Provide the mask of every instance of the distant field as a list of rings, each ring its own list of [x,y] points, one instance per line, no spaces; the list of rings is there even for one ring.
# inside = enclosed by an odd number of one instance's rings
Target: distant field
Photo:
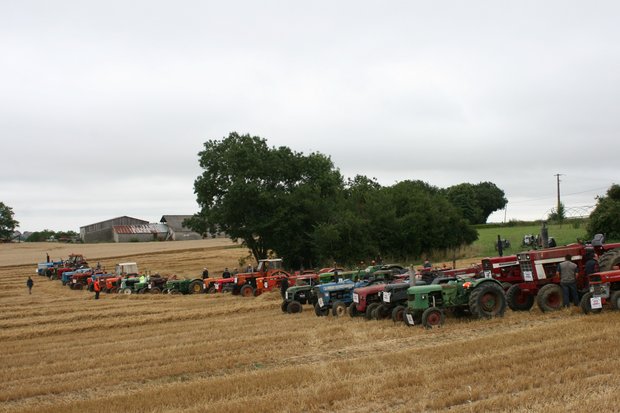
[[[358,318],[319,318],[307,309],[300,314],[288,315],[281,313],[279,294],[271,293],[250,299],[227,295],[164,296],[160,295],[104,295],[96,302],[91,292],[70,290],[58,283],[36,275],[33,295],[27,295],[26,278],[34,273],[34,265],[5,265],[0,265],[0,412],[84,413],[145,412],[164,413],[231,412],[552,412],[616,411],[620,401],[617,385],[620,379],[620,312],[607,311],[595,316],[583,316],[577,311],[543,314],[537,309],[524,313],[507,312],[504,318],[491,320],[448,319],[443,329],[428,331],[386,321],[368,321]],[[173,250],[161,250],[161,243],[147,243],[131,257],[131,250],[105,244],[71,249],[113,264],[119,258],[138,261],[142,267],[195,274],[206,261],[216,270],[246,255],[245,249],[177,243]],[[41,243],[39,251],[28,247],[34,257],[44,257],[47,245]]]
[[[504,252],[513,254],[526,249],[520,245],[525,234],[539,234],[541,229],[540,225],[532,225],[530,226],[508,226],[500,228],[478,228],[479,239],[473,244],[471,254],[477,256],[489,256],[498,255],[494,247],[497,240],[497,236],[500,235],[502,239],[508,239],[512,247]],[[548,232],[550,237],[553,237],[558,245],[564,245],[577,242],[577,238],[585,239],[586,230],[585,224],[581,223],[576,225],[570,224],[559,225],[555,224],[548,225]]]

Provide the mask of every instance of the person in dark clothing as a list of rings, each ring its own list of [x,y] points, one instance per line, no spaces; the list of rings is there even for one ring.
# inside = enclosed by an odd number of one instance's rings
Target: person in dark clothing
[[[31,277],[28,277],[27,284],[26,282],[29,292],[29,294],[31,294],[32,288],[34,284],[34,283]]]
[[[46,253],[46,262],[49,263],[50,261],[50,257],[48,253]]]
[[[284,300],[285,296],[286,291],[289,287],[289,285],[288,278],[284,278],[281,280],[280,289],[281,295]]]
[[[231,276],[231,274],[227,267],[226,267],[223,273],[222,274],[222,278],[230,278]]]
[[[205,267],[202,273],[202,279],[210,278],[209,277],[209,272],[207,268],[208,267]]]
[[[585,258],[586,260],[584,268],[585,278],[585,287],[589,289],[589,275],[595,273],[599,271],[599,265],[597,261],[593,252],[587,252]]]

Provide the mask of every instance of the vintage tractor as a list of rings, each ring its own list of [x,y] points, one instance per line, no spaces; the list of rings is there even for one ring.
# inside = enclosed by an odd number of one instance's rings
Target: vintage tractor
[[[170,294],[198,294],[204,292],[204,283],[202,279],[198,279],[168,279],[166,283],[163,292]]]
[[[558,264],[565,260],[565,255],[571,255],[573,263],[578,264],[577,287],[580,294],[585,294],[588,290],[585,274],[585,257],[587,253],[595,253],[599,255],[599,268],[601,272],[610,270],[620,264],[620,243],[605,244],[603,235],[597,234],[589,244],[576,243],[559,247],[536,250],[517,254],[521,270],[521,282],[513,285],[506,293],[509,307],[514,310],[526,311],[530,309],[535,299],[540,309],[545,312],[559,310],[563,304],[563,297],[559,278],[556,274]]]
[[[429,328],[441,326],[445,320],[445,311],[449,310],[458,316],[468,313],[477,318],[489,318],[497,316],[503,316],[506,306],[504,291],[499,281],[487,278],[474,279],[470,278],[459,278],[443,284],[435,284],[411,287],[407,290],[408,296],[408,303],[404,315],[404,321],[408,326],[419,325]]]
[[[71,271],[66,271],[62,273],[61,279],[62,285],[69,285],[70,288],[73,284],[72,280],[73,276],[77,274],[84,274],[86,273],[90,275],[94,271],[90,268],[81,268]]]
[[[339,279],[339,282],[334,282],[320,285],[313,287],[312,292],[317,299],[314,307],[316,316],[327,316],[331,308],[332,316],[341,316],[347,313],[349,307],[353,301],[353,291],[357,288],[368,286],[377,283],[386,283],[387,272],[380,271],[366,272],[365,270],[353,275],[351,279]]]
[[[507,256],[485,258],[481,261],[482,275],[486,278],[493,278],[500,282],[505,290],[507,290],[514,284],[522,281],[520,270],[519,262],[516,255],[511,255]]]
[[[47,274],[51,280],[62,279],[63,272],[72,271],[81,268],[87,268],[88,264],[86,260],[82,254],[70,254],[68,259],[63,261],[62,265],[54,267],[53,271]]]
[[[390,317],[395,322],[402,322],[405,311],[407,307],[408,298],[407,291],[409,287],[416,285],[443,284],[451,280],[455,280],[457,276],[462,277],[473,278],[477,276],[479,272],[479,266],[472,266],[463,268],[425,271],[423,279],[421,274],[417,274],[415,280],[409,280],[405,283],[394,283],[386,285],[381,297],[382,301],[381,307],[376,309],[376,318]],[[374,318],[371,314],[371,318]]]
[[[620,310],[620,270],[616,269],[614,270],[594,273],[589,275],[589,291],[582,296],[580,303],[580,307],[584,314],[595,313],[600,313],[604,305],[609,303],[614,310]]]
[[[126,294],[161,294],[167,284],[168,278],[162,277],[158,274],[150,276],[131,277],[126,280],[119,292]]]
[[[364,315],[367,320],[374,319],[385,318],[387,309],[382,306],[382,294],[387,285],[392,284],[404,283],[408,278],[408,274],[396,269],[374,271],[373,276],[379,280],[365,287],[356,288],[353,292],[352,301],[347,310],[350,316],[353,317],[360,315]]]
[[[257,285],[257,279],[267,277],[271,280],[270,285],[274,288],[279,287],[282,279],[290,277],[290,274],[283,269],[282,259],[266,259],[262,260],[259,260],[256,271],[236,274],[233,279],[233,294],[238,294],[244,297],[252,297],[256,295]]]
[[[304,274],[300,275],[295,278],[295,284],[286,290],[284,299],[281,305],[282,312],[293,313],[298,313],[302,311],[303,305],[308,304],[315,306],[316,298],[313,294],[313,287],[319,284],[335,282],[339,280],[343,280],[358,273],[357,271],[351,272],[345,272],[338,269],[330,268],[320,269],[319,274]]]

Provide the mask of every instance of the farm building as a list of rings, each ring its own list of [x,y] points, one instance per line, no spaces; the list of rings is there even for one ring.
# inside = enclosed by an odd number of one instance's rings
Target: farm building
[[[113,242],[135,242],[158,241],[162,241],[167,239],[169,235],[169,230],[167,224],[158,223],[137,225],[119,225],[113,226]]]
[[[169,235],[169,239],[177,241],[186,240],[199,240],[203,237],[198,233],[193,231],[189,228],[183,226],[183,221],[186,219],[191,218],[191,215],[163,215],[159,223],[166,224],[168,227]]]
[[[123,216],[81,227],[80,228],[80,237],[82,241],[86,243],[99,242],[114,242],[114,236],[113,227],[116,226],[141,225],[148,225],[150,222],[126,216]]]
[[[191,215],[163,215],[160,222],[168,225],[169,231],[169,239],[177,241],[186,240],[195,240],[205,238],[217,238],[226,237],[225,232],[209,233],[207,232],[204,236],[182,225],[185,219],[191,218]]]

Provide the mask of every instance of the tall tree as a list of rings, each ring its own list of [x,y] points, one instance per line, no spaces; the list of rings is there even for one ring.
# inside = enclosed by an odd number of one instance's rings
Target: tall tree
[[[461,212],[463,216],[472,224],[482,224],[486,222],[490,214],[505,207],[507,203],[503,190],[499,189],[496,185],[490,182],[483,182],[476,184],[464,183],[452,186],[446,189],[445,193],[447,197]]]
[[[289,266],[308,265],[312,262],[311,234],[315,228],[329,213],[329,207],[342,188],[342,177],[329,158],[316,152],[306,155],[292,151],[286,147],[268,147],[266,140],[256,136],[233,134],[221,140],[210,140],[204,143],[204,150],[199,153],[200,165],[205,171],[196,180],[194,186],[200,210],[187,224],[195,230],[202,232],[224,231],[235,241],[239,240],[250,249],[257,260],[266,257],[271,249],[285,258]]]
[[[588,228],[588,233],[591,237],[598,233],[606,234],[607,239],[620,240],[620,185],[614,184],[608,190],[606,195],[598,198],[595,210],[591,213]]]
[[[2,202],[0,202],[0,240],[11,240],[16,227],[19,225],[18,221],[14,219],[14,213],[11,207],[7,206]]]

